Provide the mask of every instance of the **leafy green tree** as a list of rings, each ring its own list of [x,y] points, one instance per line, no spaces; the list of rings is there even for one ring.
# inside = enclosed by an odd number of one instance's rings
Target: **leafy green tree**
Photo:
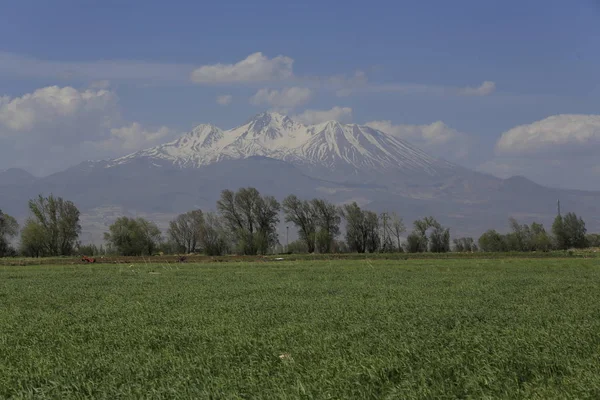
[[[301,254],[308,253],[308,251],[307,242],[303,240],[297,240],[290,242],[287,249],[287,252],[293,254]]]
[[[350,251],[352,252],[363,253],[366,251],[366,235],[364,223],[364,215],[361,209],[355,201],[351,204],[344,204],[341,210],[341,214],[346,221],[346,242]]]
[[[204,229],[204,216],[202,210],[194,210],[180,215],[174,220],[170,222],[168,231],[167,232],[168,238],[176,244],[180,251],[188,253],[193,253],[199,250],[199,247],[202,241],[202,237]]]
[[[407,252],[424,252],[428,250],[432,252],[446,252],[450,251],[450,234],[449,229],[442,227],[440,223],[436,221],[433,217],[427,217],[413,222],[414,228],[412,233],[407,238]],[[428,230],[431,231],[428,237]]]
[[[371,253],[375,253],[380,249],[381,241],[379,226],[379,218],[377,214],[371,211],[364,211],[364,223],[366,231],[366,237],[365,248],[367,252]]]
[[[145,247],[144,252],[145,254],[150,255],[154,254],[157,250],[159,246],[162,241],[162,235],[160,230],[156,224],[143,218],[137,218],[137,221],[140,227],[143,242]]]
[[[371,211],[363,210],[358,206],[356,202],[344,205],[340,211],[341,215],[346,221],[346,242],[350,251],[359,253],[372,252],[378,251],[380,245],[379,226],[379,219],[376,213]]]
[[[350,251],[347,244],[344,240],[334,240],[331,249],[332,252],[337,253],[349,253]]]
[[[341,217],[338,209],[334,204],[323,199],[312,199],[311,204],[312,212],[316,222],[317,231],[316,240],[316,244],[317,250],[321,253],[328,253],[332,252],[336,237],[340,234],[340,229]]]
[[[489,230],[482,234],[478,240],[478,244],[481,251],[488,252],[500,252],[507,251],[507,247],[505,239],[502,235],[495,230]]]
[[[532,244],[535,251],[539,251],[546,252],[551,251],[553,247],[552,238],[545,232],[537,234],[533,238],[533,242]]]
[[[229,247],[230,242],[228,239],[228,234],[220,217],[213,213],[206,213],[204,220],[204,230],[201,239],[202,240],[201,244],[206,255],[213,256],[219,256],[225,254],[229,251]]]
[[[0,257],[4,257],[10,255],[12,255],[15,251],[10,244],[11,239],[17,236],[19,230],[19,226],[15,218],[9,215],[4,213],[0,209]]]
[[[475,240],[471,237],[465,237],[461,238],[455,239],[453,241],[454,247],[454,251],[457,252],[476,252],[478,248],[474,241]]]
[[[403,220],[397,213],[392,213],[390,217],[389,225],[387,227],[388,233],[391,238],[393,237],[396,243],[396,251],[402,252],[403,250],[402,248],[401,237],[404,232],[406,232],[406,228],[404,224]]]
[[[587,247],[586,238],[587,229],[586,228],[585,223],[582,218],[578,217],[575,213],[567,213],[563,218],[563,228],[567,239],[568,247],[571,248],[583,248]]]
[[[530,236],[529,227],[526,225],[520,225],[515,218],[511,217],[509,220],[509,224],[512,231],[512,233],[507,236],[507,243],[510,251],[529,251],[529,246]]]
[[[267,253],[271,247],[279,243],[279,239],[276,228],[279,221],[280,204],[273,196],[261,196],[255,204],[255,211],[258,227],[257,238],[259,239],[257,249],[259,254],[267,254]]]
[[[394,242],[396,240],[393,227],[393,219],[394,217],[398,218],[396,214],[391,215],[386,212],[380,213],[380,225],[379,223],[381,233],[380,234],[381,241],[380,252],[394,252],[398,250]],[[402,244],[399,242],[400,246]]]
[[[309,201],[301,200],[295,195],[289,195],[283,200],[282,205],[285,217],[285,221],[293,223],[298,229],[298,234],[301,241],[304,242],[304,247],[306,247],[308,253],[313,253],[315,250],[317,230],[317,217],[311,203]]]
[[[450,252],[450,234],[448,228],[444,228],[437,222],[433,227],[433,229],[429,236],[429,250],[432,252],[437,253]]]
[[[30,257],[42,257],[48,255],[48,249],[46,242],[47,233],[43,226],[34,220],[29,218],[26,222],[21,232],[20,252],[23,256]]]
[[[518,252],[523,251],[522,248],[522,243],[520,240],[519,236],[513,232],[503,235],[503,240],[506,247],[505,251]]]
[[[405,246],[407,252],[412,253],[419,253],[426,252],[428,244],[427,237],[418,232],[414,231],[407,236]]]
[[[548,234],[545,229],[543,225],[538,223],[533,222],[529,230],[530,234],[528,246],[530,250],[535,251],[541,251],[546,252],[552,250],[552,238]]]
[[[104,238],[108,245],[112,248],[119,254],[125,256],[129,256],[152,255],[158,248],[162,239],[160,230],[154,223],[142,218],[135,219],[126,217],[119,217],[109,228],[109,232],[104,234]]]
[[[426,252],[428,248],[427,228],[428,230],[434,221],[432,217],[427,217],[421,220],[416,220],[412,223],[414,227],[412,233],[407,236],[406,247],[407,252],[411,253],[415,253]]]
[[[509,251],[518,251],[522,252],[527,251],[549,251],[552,247],[552,241],[550,237],[547,233],[543,225],[538,223],[534,222],[530,226],[526,224],[519,224],[515,218],[509,218],[509,224],[511,228],[511,232],[503,237],[506,248]]]
[[[585,222],[574,213],[570,212],[563,217],[559,215],[556,217],[552,227],[552,231],[555,239],[556,247],[559,249],[565,250],[571,248],[584,248],[587,246],[586,239],[586,231]]]
[[[239,251],[244,254],[252,255],[259,254],[266,254],[270,247],[278,243],[278,237],[276,231],[276,226],[279,221],[280,204],[271,196],[263,196],[254,188],[243,188],[235,192],[225,189],[221,194],[221,198],[217,203],[217,207],[230,232],[234,238]]]
[[[77,240],[81,231],[81,226],[79,222],[80,213],[76,206],[70,201],[67,201],[60,197],[55,197],[51,195],[45,198],[41,195],[36,199],[29,200],[29,207],[33,217],[32,222],[39,224],[43,233],[43,238],[39,236],[43,243],[44,253],[50,256],[64,256],[73,254],[77,244]]]
[[[184,250],[181,246],[176,243],[171,239],[167,237],[167,239],[160,242],[157,249],[158,253],[170,255],[180,254],[185,251]]]
[[[568,239],[564,227],[564,223],[563,219],[561,215],[557,215],[553,223],[552,227],[552,231],[554,240],[554,244],[557,249],[561,250],[565,250],[569,248]]]
[[[224,190],[221,194],[221,198],[217,203],[217,207],[221,216],[225,222],[232,236],[232,239],[236,247],[244,254],[251,254],[255,253],[255,248],[252,242],[255,228],[255,220],[252,211],[252,204],[243,204],[240,195],[230,190]]]
[[[586,237],[587,245],[590,247],[600,247],[600,234],[588,234]]]

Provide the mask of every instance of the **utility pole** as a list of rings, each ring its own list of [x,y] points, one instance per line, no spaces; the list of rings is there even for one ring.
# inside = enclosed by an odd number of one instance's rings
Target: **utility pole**
[[[561,200],[557,200],[557,215],[560,216],[561,216],[560,201]]]
[[[289,250],[289,226],[286,226],[286,254]]]

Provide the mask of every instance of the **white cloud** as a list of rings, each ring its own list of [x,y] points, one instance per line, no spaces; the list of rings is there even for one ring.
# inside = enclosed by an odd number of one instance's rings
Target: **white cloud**
[[[295,120],[304,124],[309,125],[316,124],[328,121],[333,120],[341,122],[347,122],[351,121],[352,117],[352,108],[346,107],[340,107],[336,106],[329,110],[307,110],[300,114],[292,117]]]
[[[85,89],[79,90],[72,87],[49,86],[15,98],[0,95],[0,168],[23,166],[39,174],[47,174],[88,159],[108,158],[122,155],[126,152],[155,144],[169,138],[174,133],[165,127],[150,131],[137,122],[124,122],[120,114],[117,93],[102,89]]]
[[[107,89],[111,81],[143,81],[145,85],[176,84],[187,84],[191,82],[199,84],[230,84],[266,82],[278,81],[310,88],[334,92],[341,97],[348,96],[354,93],[394,93],[405,94],[486,96],[494,93],[496,84],[487,80],[477,87],[457,87],[438,85],[407,83],[388,83],[380,84],[368,82],[365,72],[359,70],[350,75],[340,74],[329,76],[299,76],[294,74],[293,68],[294,60],[288,56],[280,55],[270,58],[259,51],[234,64],[219,63],[197,67],[190,64],[165,63],[134,60],[60,61],[48,60],[12,53],[0,51],[0,77],[39,78],[72,81],[88,81],[91,89]]]
[[[294,87],[278,90],[260,89],[255,95],[250,98],[250,103],[254,105],[268,105],[280,109],[292,109],[307,103],[309,100],[312,94],[311,90],[307,88]]]
[[[217,104],[222,105],[228,105],[232,103],[233,97],[230,95],[218,95],[216,99]]]
[[[255,52],[236,64],[218,64],[202,66],[194,70],[191,74],[191,80],[196,83],[203,84],[226,83],[257,82],[286,79],[293,77],[293,59],[282,55],[277,56],[271,59],[259,52]]]
[[[129,125],[118,128],[110,128],[110,137],[106,140],[97,143],[98,147],[108,150],[138,150],[142,148],[149,147],[163,142],[167,139],[173,136],[174,132],[168,128],[163,126],[154,131],[145,129],[139,122],[134,122]]]
[[[47,133],[53,133],[52,140],[62,139],[69,140],[79,133],[74,130],[75,126],[80,128],[84,125],[93,132],[85,132],[91,134],[99,129],[106,128],[114,119],[118,118],[118,113],[116,108],[117,98],[114,93],[106,90],[89,90],[80,91],[72,87],[49,86],[13,99],[4,98],[0,103],[0,126],[6,127],[0,131],[0,135],[14,135],[28,132],[40,137]]]
[[[479,171],[490,173],[503,178],[515,175],[522,175],[546,185],[592,190],[600,190],[598,182],[598,171],[600,171],[600,115],[563,115],[552,116],[536,122],[515,127],[503,133],[497,143],[495,149],[495,157],[477,167]]]
[[[491,94],[495,91],[496,87],[495,83],[491,81],[484,81],[480,86],[476,87],[467,87],[461,90],[460,93],[461,94],[469,96],[486,96]]]
[[[586,151],[593,150],[596,154],[600,148],[600,115],[586,115],[564,114],[554,116],[529,124],[518,126],[503,133],[496,145],[496,152],[500,154],[525,154],[554,152],[558,150],[581,150]]]
[[[388,121],[370,121],[366,125],[411,143],[422,149],[435,155],[453,161],[458,161],[464,159],[468,154],[471,144],[470,136],[456,130],[439,121],[426,125],[405,125],[401,124],[395,125]]]

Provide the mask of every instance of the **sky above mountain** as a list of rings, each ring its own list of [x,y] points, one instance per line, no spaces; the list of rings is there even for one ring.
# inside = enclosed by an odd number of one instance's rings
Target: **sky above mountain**
[[[595,0],[566,1],[546,0],[488,2],[476,1],[363,1],[327,2],[231,1],[212,3],[189,1],[103,1],[57,0],[50,2],[25,0],[5,3],[0,18],[0,108],[0,169],[19,166],[37,175],[45,175],[89,159],[113,158],[172,140],[200,123],[212,123],[226,130],[241,125],[251,116],[266,110],[278,111],[308,125],[333,120],[367,125],[406,140],[429,153],[467,167],[501,176],[522,175],[550,186],[600,190],[600,52],[600,3]]]

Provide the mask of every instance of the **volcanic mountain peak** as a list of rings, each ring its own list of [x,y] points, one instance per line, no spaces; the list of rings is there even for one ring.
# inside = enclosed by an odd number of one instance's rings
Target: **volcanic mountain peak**
[[[110,162],[109,166],[124,164],[140,158],[152,158],[170,162],[179,167],[199,167],[230,159],[242,159],[254,156],[270,157],[300,165],[307,165],[335,170],[378,171],[398,170],[423,172],[429,175],[435,175],[437,170],[452,168],[452,164],[432,157],[417,148],[402,140],[372,128],[355,124],[345,124],[335,121],[329,121],[313,125],[304,125],[287,116],[272,112],[259,114],[242,125],[225,131],[212,125],[199,125],[190,132],[171,142],[134,153]]]

